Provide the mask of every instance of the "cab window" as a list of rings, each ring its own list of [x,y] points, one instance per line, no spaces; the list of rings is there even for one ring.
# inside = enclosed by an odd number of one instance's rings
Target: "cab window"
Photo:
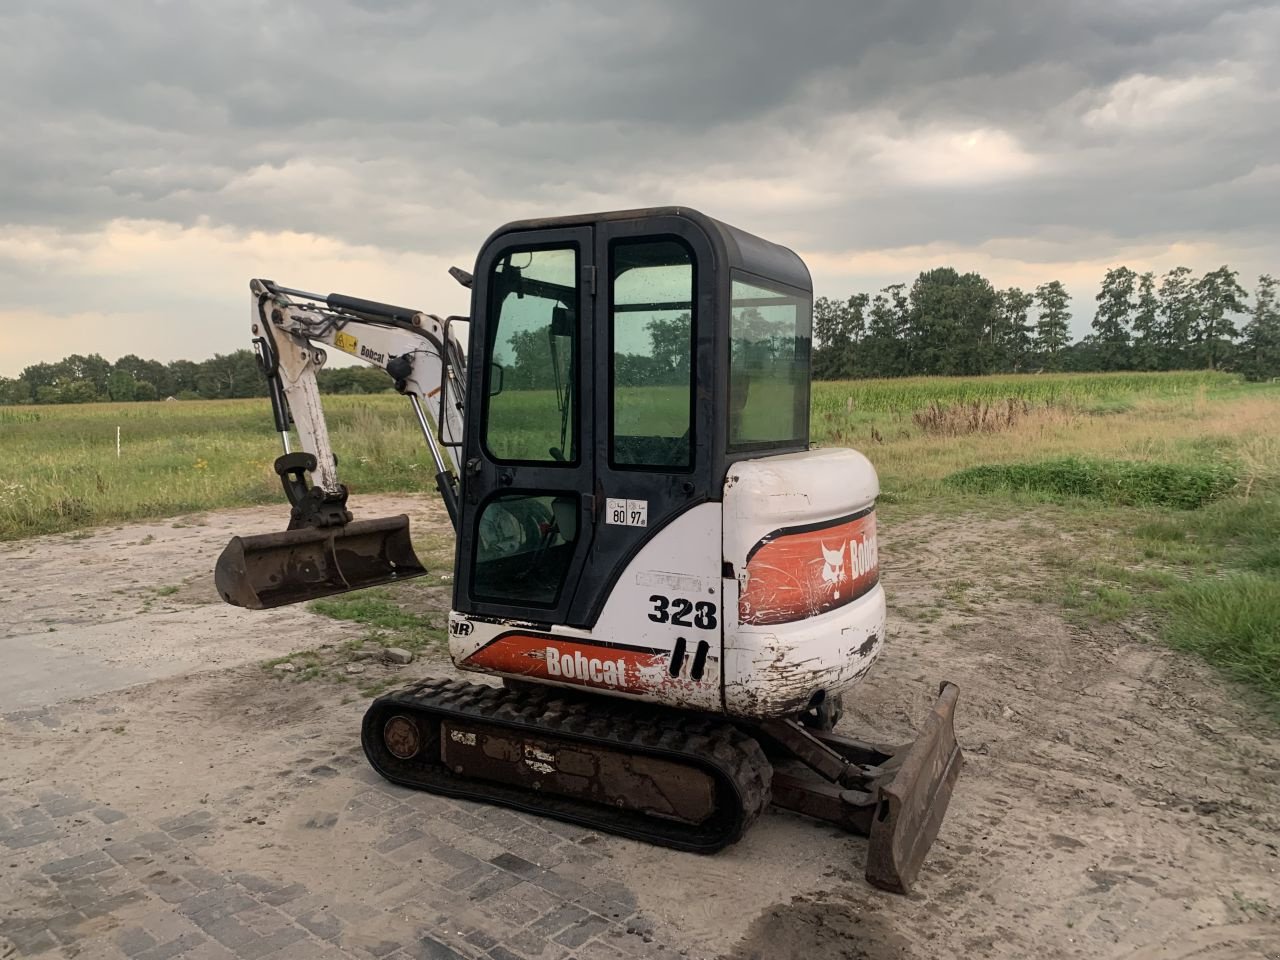
[[[770,285],[757,279],[735,276],[732,283],[730,340],[729,443],[731,449],[805,444],[808,438],[809,372],[811,337],[811,298],[796,291]]]
[[[610,463],[616,467],[654,468],[684,470],[692,465],[692,432],[694,329],[694,278],[692,253],[684,243],[671,239],[614,242],[610,249],[611,399]]]
[[[578,345],[578,261],[576,247],[564,246],[544,249],[513,249],[494,265],[490,278],[489,368],[483,441],[495,461],[576,463],[579,400],[575,374]]]

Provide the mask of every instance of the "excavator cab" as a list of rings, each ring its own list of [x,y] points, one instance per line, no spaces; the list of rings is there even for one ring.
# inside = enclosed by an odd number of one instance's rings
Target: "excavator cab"
[[[512,223],[491,235],[479,254],[474,275],[470,355],[487,361],[470,365],[454,609],[470,615],[531,620],[588,628],[596,622],[628,560],[659,532],[698,504],[720,501],[728,465],[736,460],[807,450],[811,295],[808,271],[795,253],[686,208],[658,208]]]

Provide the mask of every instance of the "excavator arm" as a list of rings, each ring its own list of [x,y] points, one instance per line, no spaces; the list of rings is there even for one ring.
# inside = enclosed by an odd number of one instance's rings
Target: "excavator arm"
[[[408,398],[433,460],[436,484],[455,527],[458,514],[458,465],[455,451],[462,440],[466,352],[454,326],[465,318],[442,318],[406,308],[336,294],[322,295],[284,287],[267,280],[251,281],[253,346],[268,384],[276,430],[280,433],[284,451],[274,464],[292,508],[286,532],[233,538],[215,566],[216,587],[227,602],[256,609],[287,604],[425,574],[413,551],[406,516],[355,521],[347,507],[348,489],[340,482],[318,386],[317,374],[327,361],[326,347],[337,349],[388,372],[397,391]],[[290,427],[296,427],[300,449],[292,450]]]

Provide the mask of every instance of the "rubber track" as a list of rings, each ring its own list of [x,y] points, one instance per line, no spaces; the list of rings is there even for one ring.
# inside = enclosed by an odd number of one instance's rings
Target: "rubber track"
[[[671,848],[706,853],[714,852],[738,840],[769,803],[772,768],[756,740],[716,717],[639,705],[613,698],[566,695],[554,688],[514,690],[456,680],[428,679],[378,697],[365,713],[361,738],[367,758],[378,773],[395,783],[453,797],[502,805]],[[458,776],[442,764],[398,760],[384,748],[381,732],[387,718],[397,713],[486,724],[581,743],[674,760],[709,771],[715,776],[721,808],[704,824],[696,827],[582,800],[540,794],[514,786]]]

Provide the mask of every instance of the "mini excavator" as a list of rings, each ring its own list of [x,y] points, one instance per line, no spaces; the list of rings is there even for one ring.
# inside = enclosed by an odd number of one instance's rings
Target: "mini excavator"
[[[341,294],[321,295],[253,279],[251,333],[285,451],[275,464],[293,511],[285,532],[233,538],[217,561],[214,582],[226,602],[259,610],[425,574],[411,544],[407,516],[353,520],[324,418],[316,375],[331,348],[386,370],[420,426],[456,537],[448,649],[457,668],[502,678],[503,684],[421,679],[375,699],[362,720],[362,743],[371,766],[392,782],[444,795],[502,805],[681,850],[711,853],[737,841],[770,803],[869,836],[866,879],[885,890],[907,892],[939,830],[963,761],[952,724],[959,690],[945,681],[914,742],[890,748],[836,734],[843,694],[865,676],[883,648],[886,625],[876,535],[877,474],[865,456],[852,450],[810,447],[809,416],[812,287],[807,267],[796,253],[690,209],[669,207],[514,222],[488,237],[472,271],[449,271],[471,291],[471,317],[445,317]]]

